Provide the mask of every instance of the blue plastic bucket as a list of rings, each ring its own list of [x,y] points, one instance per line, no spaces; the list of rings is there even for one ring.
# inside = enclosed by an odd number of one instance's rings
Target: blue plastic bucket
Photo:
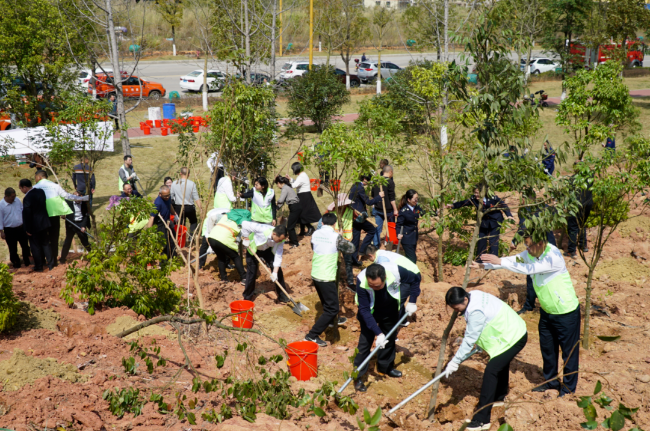
[[[175,119],[176,115],[175,103],[166,103],[164,104],[163,105],[163,119]]]

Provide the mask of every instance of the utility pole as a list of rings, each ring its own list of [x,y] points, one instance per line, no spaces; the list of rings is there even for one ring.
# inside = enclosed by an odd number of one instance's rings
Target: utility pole
[[[109,43],[110,49],[109,49],[113,71],[113,77],[117,106],[117,113],[118,123],[120,127],[120,136],[124,155],[131,155],[131,150],[130,143],[128,136],[126,117],[124,106],[124,102],[122,82],[122,76],[119,64],[119,53],[113,17],[111,0],[105,0],[107,18]]]
[[[278,15],[279,23],[279,56],[281,57],[283,54],[282,32],[283,27],[282,26],[282,0],[279,0],[279,17]]]
[[[313,8],[313,0],[310,0],[309,7],[309,70],[311,71],[312,70],[313,58],[313,23],[314,19]]]

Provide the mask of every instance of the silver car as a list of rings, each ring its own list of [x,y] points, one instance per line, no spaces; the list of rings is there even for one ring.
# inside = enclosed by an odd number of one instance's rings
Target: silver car
[[[366,83],[369,81],[373,81],[377,78],[378,70],[377,66],[377,62],[363,62],[359,64],[358,73],[358,77],[362,83]],[[381,68],[381,73],[382,79],[386,79],[396,74],[401,68],[393,63],[389,62],[383,62]]]

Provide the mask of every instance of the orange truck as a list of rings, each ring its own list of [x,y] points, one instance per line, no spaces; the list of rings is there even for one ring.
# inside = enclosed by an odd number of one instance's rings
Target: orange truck
[[[612,59],[612,51],[616,49],[621,49],[621,44],[609,44],[599,45],[597,53],[595,49],[589,48],[579,42],[571,43],[570,49],[570,53],[574,59],[574,63],[580,63],[582,58],[585,66],[591,68],[595,64],[600,64]],[[629,41],[626,43],[627,49],[627,57],[628,61],[626,66],[635,67],[642,67],[644,58],[645,46],[639,39],[635,41]]]
[[[158,99],[166,95],[166,91],[162,84],[150,81],[146,81],[136,76],[129,76],[122,73],[122,84],[123,92],[125,97],[140,97],[140,96],[152,99]],[[115,94],[115,88],[113,84],[113,75],[97,74],[95,83],[98,97],[110,97],[111,94]],[[92,84],[89,84],[88,93],[92,95]]]

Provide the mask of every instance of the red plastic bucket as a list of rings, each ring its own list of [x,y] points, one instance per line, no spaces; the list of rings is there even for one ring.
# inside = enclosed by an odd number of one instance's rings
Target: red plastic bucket
[[[193,131],[194,133],[198,133],[200,129],[200,126],[196,125],[197,126],[193,126]]]
[[[320,185],[320,179],[310,179],[310,185],[311,191],[317,191]]]
[[[178,245],[179,247],[184,248],[186,243],[187,229],[187,227],[182,225],[177,225],[176,228],[176,233]]]
[[[397,245],[399,241],[397,237],[396,228],[396,223],[392,222],[387,222],[388,228],[388,236],[386,237],[386,241],[391,242],[396,245]]]
[[[152,120],[146,120],[146,124],[150,127],[153,127],[154,125],[154,124]]]
[[[160,128],[161,126],[161,120],[155,120],[155,126],[156,128]]]
[[[151,130],[149,126],[144,126],[143,129],[142,129],[145,135],[149,135],[151,134]]]
[[[168,129],[167,127],[163,127],[162,126],[161,131],[162,136],[167,136],[168,134]]]
[[[331,180],[330,183],[330,187],[332,191],[337,192],[340,190],[340,180]]]
[[[292,375],[300,381],[306,381],[317,376],[318,367],[317,360],[318,345],[314,342],[308,341],[299,341],[288,344],[285,350],[289,358],[287,364]]]
[[[245,328],[249,329],[253,327],[254,317],[254,302],[246,300],[238,300],[230,303],[231,313],[240,313],[240,314],[232,316],[232,323],[233,327],[241,328]]]
[[[140,130],[144,130],[144,128],[146,125],[146,123],[144,122],[140,122]]]

